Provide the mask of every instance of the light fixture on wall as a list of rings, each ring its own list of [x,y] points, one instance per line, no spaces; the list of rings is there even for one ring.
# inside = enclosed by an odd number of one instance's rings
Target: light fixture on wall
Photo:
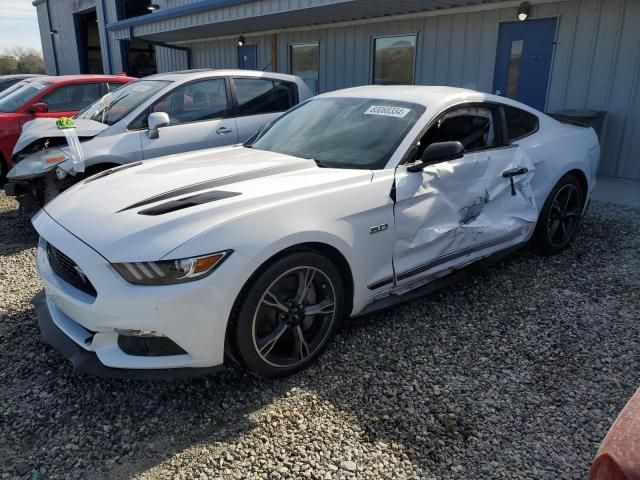
[[[151,12],[152,12],[156,11],[160,9],[160,5],[158,4],[153,3],[148,6],[147,5],[147,9]]]
[[[242,34],[238,39],[238,46],[242,47],[243,46],[245,45],[245,38]]]
[[[525,1],[518,7],[517,16],[518,20],[522,22],[526,21],[527,19],[530,15],[531,7],[530,3]]]

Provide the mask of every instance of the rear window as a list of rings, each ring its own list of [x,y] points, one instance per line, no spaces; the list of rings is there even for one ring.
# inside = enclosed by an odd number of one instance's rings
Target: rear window
[[[539,127],[539,121],[537,116],[523,110],[513,107],[503,106],[506,118],[508,141],[514,141],[535,133]]]

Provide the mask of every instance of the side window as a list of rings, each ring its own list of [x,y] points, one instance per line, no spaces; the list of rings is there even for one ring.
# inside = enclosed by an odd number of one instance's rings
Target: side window
[[[159,100],[150,109],[149,113],[158,112],[164,112],[169,115],[170,125],[174,125],[223,118],[227,115],[228,109],[225,79],[211,79],[190,83],[177,88],[173,92]],[[146,115],[140,127],[146,128]]]
[[[234,82],[239,109],[239,116],[249,115],[264,114],[285,111],[295,105],[296,99],[296,86],[289,82],[267,79],[239,78],[234,78]]]
[[[539,121],[537,116],[525,111],[514,107],[503,106],[506,120],[508,140],[511,142],[535,133],[539,127]]]
[[[41,101],[47,104],[49,112],[60,112],[81,110],[98,99],[102,97],[102,85],[99,83],[89,83],[85,84],[77,84],[65,85],[58,88],[44,97]]]
[[[421,139],[416,158],[421,158],[422,154],[429,144],[450,141],[460,141],[467,152],[497,147],[499,141],[495,126],[495,112],[491,109],[484,107],[469,107],[456,109],[448,112],[439,118],[435,124],[431,126]]]

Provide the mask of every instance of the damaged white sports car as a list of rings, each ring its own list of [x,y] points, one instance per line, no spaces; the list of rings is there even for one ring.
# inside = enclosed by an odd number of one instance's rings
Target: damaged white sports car
[[[291,373],[312,361],[325,348],[341,317],[359,315],[432,290],[468,264],[507,252],[533,239],[542,252],[559,253],[572,241],[593,187],[600,150],[593,129],[563,124],[518,102],[472,91],[443,87],[397,86],[368,86],[324,94],[294,108],[246,144],[183,154],[106,170],[73,187],[45,206],[32,221],[39,233],[38,266],[47,292],[39,306],[40,326],[46,340],[72,361],[76,370],[105,375],[160,377],[210,372],[230,357],[260,375],[277,376]]]

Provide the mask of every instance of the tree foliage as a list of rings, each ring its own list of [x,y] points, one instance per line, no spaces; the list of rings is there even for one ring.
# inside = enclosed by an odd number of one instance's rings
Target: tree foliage
[[[0,56],[0,75],[24,73],[29,74],[41,74],[45,73],[44,62],[41,53],[33,49],[17,47],[10,50],[5,50]]]

